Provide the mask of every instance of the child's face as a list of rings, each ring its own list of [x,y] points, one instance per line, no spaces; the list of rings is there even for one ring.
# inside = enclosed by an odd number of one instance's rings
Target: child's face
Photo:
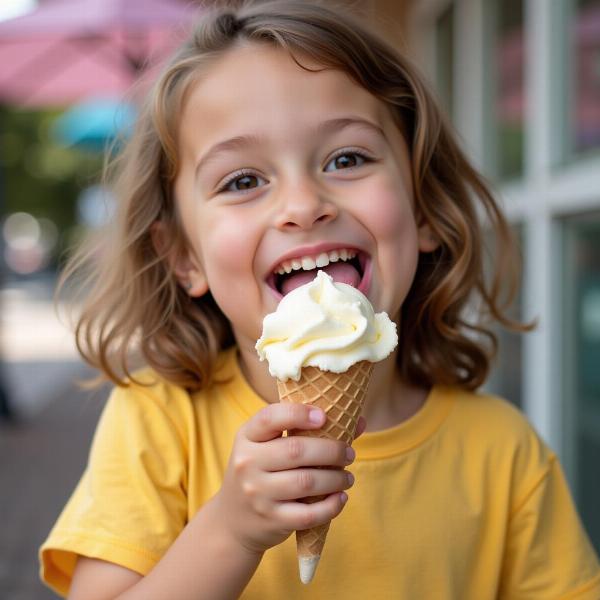
[[[264,316],[275,309],[283,292],[314,278],[317,270],[293,276],[274,275],[282,263],[344,249],[358,251],[358,261],[336,262],[325,268],[336,279],[358,286],[369,298],[377,311],[384,310],[396,318],[413,280],[419,251],[433,250],[427,227],[418,228],[414,214],[408,150],[386,106],[340,71],[309,72],[300,68],[285,51],[260,44],[233,50],[218,60],[192,90],[182,112],[180,135],[181,167],[174,186],[177,204],[191,247],[189,258],[180,260],[176,269],[182,283],[192,282],[191,295],[200,296],[209,289],[231,323],[239,343],[253,343],[260,336]],[[246,142],[230,142],[218,152],[213,146],[241,136],[257,137]],[[351,119],[360,119],[373,124],[356,123]],[[318,67],[304,58],[303,65]],[[327,125],[330,120],[347,120]]]

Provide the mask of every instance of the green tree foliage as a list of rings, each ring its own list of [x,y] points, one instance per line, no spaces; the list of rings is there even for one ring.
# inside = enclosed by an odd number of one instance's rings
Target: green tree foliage
[[[78,195],[83,188],[99,180],[102,166],[102,155],[85,149],[63,147],[52,138],[51,127],[54,120],[61,114],[61,110],[28,110],[16,107],[0,106],[0,211],[2,218],[13,212],[27,212],[38,218],[48,218],[56,224],[60,233],[59,240],[53,259],[55,265],[58,258],[71,244],[77,228],[76,204]]]

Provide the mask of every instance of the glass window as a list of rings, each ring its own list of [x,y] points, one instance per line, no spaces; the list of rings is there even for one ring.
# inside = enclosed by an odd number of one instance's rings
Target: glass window
[[[493,330],[498,340],[498,352],[485,386],[486,390],[502,397],[520,407],[522,406],[522,366],[523,334],[510,332],[499,326],[494,326]],[[522,319],[522,284],[513,303],[507,312],[508,316],[516,320]],[[522,247],[523,237],[523,227],[516,224],[513,228],[513,233],[520,248]]]
[[[566,422],[570,424],[566,432],[566,449],[579,510],[587,530],[597,550],[600,551],[600,478],[597,473],[600,462],[600,214],[596,213],[567,222],[565,257],[565,352],[564,359],[567,363],[565,387]]]
[[[450,3],[446,10],[442,13],[436,23],[436,83],[439,96],[447,115],[452,119],[453,111],[453,102],[454,92],[453,88],[454,74],[454,22],[455,16],[454,3]]]
[[[524,19],[523,0],[495,0],[488,4],[488,25],[490,32],[491,47],[487,58],[486,73],[491,100],[487,118],[490,125],[488,148],[490,166],[493,176],[501,181],[520,177],[523,173],[524,151],[524,119],[526,99],[524,85]]]
[[[600,148],[600,0],[573,0],[569,26],[570,68],[570,84],[567,88],[572,91],[567,99],[571,153],[576,155]]]

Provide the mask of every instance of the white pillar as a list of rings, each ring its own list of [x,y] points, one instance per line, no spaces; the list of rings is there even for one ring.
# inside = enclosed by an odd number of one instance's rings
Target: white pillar
[[[528,217],[525,239],[525,253],[523,318],[527,320],[537,319],[538,325],[536,330],[525,335],[523,361],[523,408],[540,435],[560,454],[561,450],[560,395],[560,373],[554,367],[559,350],[557,346],[560,327],[557,317],[557,293],[553,286],[552,267],[559,254],[556,244],[556,234],[550,214],[546,212],[539,212]]]
[[[526,103],[525,126],[525,174],[529,184],[541,187],[548,181],[552,164],[554,148],[558,145],[559,125],[552,120],[552,48],[557,42],[553,37],[551,3],[546,0],[525,0],[525,83]]]
[[[454,41],[455,55],[454,82],[454,119],[455,125],[464,142],[466,151],[474,166],[480,170],[485,170],[484,158],[485,154],[485,136],[484,95],[486,91],[483,60],[485,53],[483,0],[457,0],[455,7],[455,37]]]
[[[545,0],[525,0],[525,84],[526,102],[525,125],[525,187],[539,192],[528,196],[528,206],[523,209],[526,216],[524,291],[524,319],[538,318],[538,330],[525,335],[523,375],[523,388],[524,410],[542,437],[560,454],[561,450],[560,404],[561,400],[560,375],[555,364],[557,353],[556,342],[559,338],[560,295],[553,288],[553,266],[560,264],[560,253],[557,247],[558,236],[554,227],[548,199],[542,191],[548,189],[553,157],[553,138],[551,79],[552,16],[550,3]]]

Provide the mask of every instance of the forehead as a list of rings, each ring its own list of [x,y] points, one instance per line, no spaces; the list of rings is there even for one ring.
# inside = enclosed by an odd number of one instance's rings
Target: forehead
[[[297,64],[286,50],[265,44],[254,44],[234,48],[209,66],[198,82],[194,84],[183,107],[179,137],[185,149],[196,150],[200,139],[208,145],[230,135],[251,131],[264,134],[270,130],[291,133],[322,120],[351,114],[370,120],[383,128],[393,122],[389,109],[379,100],[341,71],[323,67],[309,58],[298,54],[297,59],[306,67],[320,70],[312,72],[305,70]]]

